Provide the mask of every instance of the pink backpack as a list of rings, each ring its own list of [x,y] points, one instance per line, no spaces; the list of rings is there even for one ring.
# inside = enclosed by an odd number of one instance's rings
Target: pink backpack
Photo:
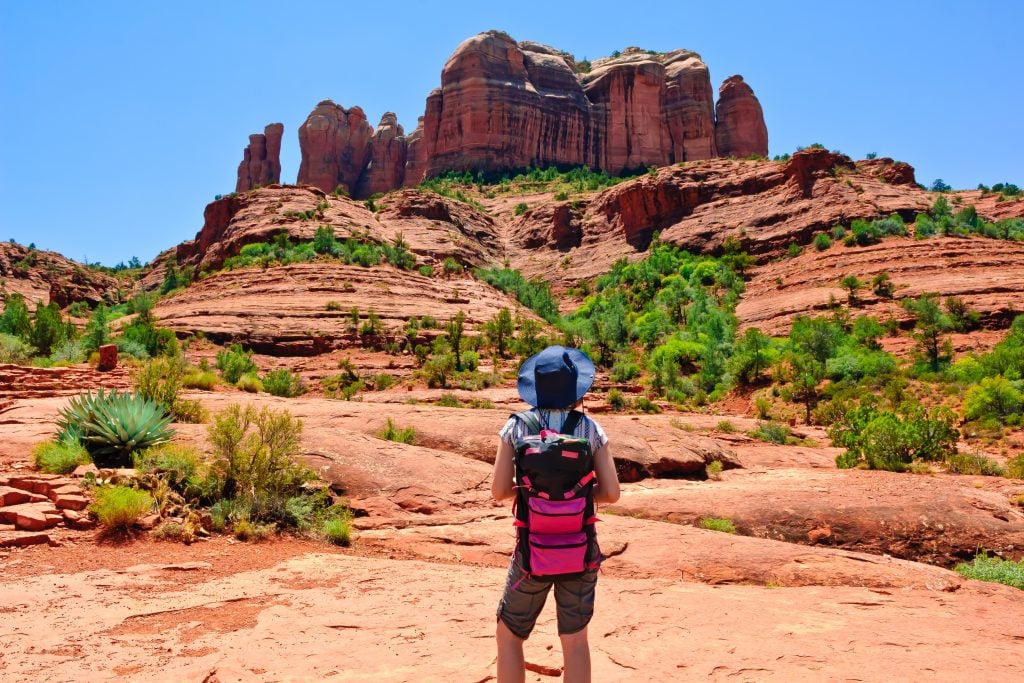
[[[517,548],[522,566],[528,575],[547,577],[579,573],[598,566],[601,558],[596,539],[596,510],[592,494],[595,482],[594,459],[589,440],[571,435],[583,416],[579,411],[572,411],[567,417],[560,433],[545,428],[533,412],[524,411],[512,415],[527,427],[527,435],[515,441],[515,474],[517,493],[513,508],[517,533]]]

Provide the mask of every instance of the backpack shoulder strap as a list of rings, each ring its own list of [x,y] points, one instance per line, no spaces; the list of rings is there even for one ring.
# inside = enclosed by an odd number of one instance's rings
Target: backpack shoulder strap
[[[580,411],[572,410],[566,418],[561,430],[561,433],[568,435],[573,435],[577,427],[583,418],[583,414]]]
[[[522,411],[513,414],[512,417],[520,420],[526,425],[529,434],[534,435],[538,434],[543,430],[543,426],[537,416],[530,410]]]

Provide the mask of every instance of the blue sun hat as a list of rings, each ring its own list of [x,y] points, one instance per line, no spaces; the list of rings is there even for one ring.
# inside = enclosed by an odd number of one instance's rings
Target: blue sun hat
[[[582,350],[555,345],[548,347],[527,359],[519,369],[517,386],[519,395],[526,403],[539,408],[566,408],[580,400],[593,384],[596,368],[591,360]]]

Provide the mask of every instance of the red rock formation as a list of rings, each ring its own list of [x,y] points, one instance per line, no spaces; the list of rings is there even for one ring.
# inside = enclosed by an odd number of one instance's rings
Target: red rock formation
[[[494,170],[554,165],[577,165],[583,162],[584,139],[588,122],[587,100],[575,75],[562,55],[550,48],[534,44],[520,45],[504,33],[492,31],[465,40],[446,62],[441,75],[441,87],[428,97],[422,136],[425,173],[431,175],[447,170]]]
[[[708,69],[697,54],[686,50],[681,50],[668,54],[665,64],[666,87],[663,106],[666,126],[671,144],[668,155],[668,163],[708,159],[716,156],[714,99]]]
[[[767,154],[767,135],[759,103],[739,76],[725,82],[718,116],[725,121],[720,137],[716,137],[715,111],[708,68],[696,53],[682,50],[661,54],[630,47],[615,57],[596,60],[583,75],[569,54],[529,41],[518,43],[502,31],[490,31],[471,37],[459,45],[441,70],[441,86],[428,95],[423,118],[406,140],[393,115],[386,115],[373,138],[361,109],[345,110],[328,100],[320,103],[299,130],[302,160],[298,181],[331,192],[340,184],[357,198],[421,182],[423,178],[450,170],[496,172],[548,166],[587,166],[614,174],[643,167],[714,158],[724,142],[732,155]]]
[[[37,301],[47,304],[52,301],[63,307],[79,300],[94,305],[102,302],[113,303],[117,301],[118,280],[111,276],[85,267],[55,252],[40,250],[9,242],[0,242],[0,310],[2,310],[2,297],[4,293],[19,293],[25,297],[31,310]]]
[[[768,137],[761,106],[749,85],[744,82],[742,76],[736,75],[725,80],[719,90],[719,98],[716,108],[716,142],[719,156],[741,158],[753,155],[768,156]]]
[[[389,112],[384,114],[370,142],[369,163],[354,193],[355,197],[367,197],[377,193],[386,192],[401,186],[403,182],[407,157],[407,143],[402,126],[398,124],[397,118],[394,113]]]
[[[518,43],[502,32],[491,31],[469,38],[459,46],[442,69],[441,87],[430,94],[421,126],[410,135],[407,185],[447,170],[499,171],[536,166],[585,164],[615,174],[640,167],[711,158],[717,155],[715,113],[708,69],[696,53],[680,50],[661,55],[630,47],[616,57],[596,60],[587,74],[577,74],[573,58],[553,48],[529,42]],[[730,85],[724,111],[727,121],[726,142],[732,146],[755,147],[767,154],[767,136],[760,107],[745,83],[740,90]]]
[[[904,162],[899,162],[887,157],[864,160],[856,162],[856,167],[861,173],[870,174],[891,184],[898,185],[914,185],[916,181],[913,167]]]
[[[281,171],[280,158],[281,141],[283,133],[283,123],[273,123],[266,126],[263,134],[254,134],[249,137],[250,142],[244,151],[243,159],[238,168],[236,187],[236,192],[245,192],[254,188],[279,183]]]
[[[368,162],[370,154],[370,142],[373,132],[362,109],[357,106],[347,110],[330,100],[324,100],[318,104],[299,128],[299,139],[302,158],[297,183],[312,185],[326,192],[332,192],[340,186],[351,195]]]
[[[661,105],[666,93],[664,65],[653,56],[638,50],[614,59],[598,60],[590,73],[583,77],[584,90],[592,105],[592,137],[589,158],[593,158],[593,166],[616,175],[628,170],[649,165],[664,165],[668,159],[668,144]]]

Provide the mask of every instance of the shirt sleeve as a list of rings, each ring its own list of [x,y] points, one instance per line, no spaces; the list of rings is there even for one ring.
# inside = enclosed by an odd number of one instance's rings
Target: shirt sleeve
[[[516,428],[518,420],[511,416],[499,432],[499,438],[503,441],[511,446],[515,446],[515,441],[517,437],[517,432]]]
[[[592,428],[592,433],[588,435],[592,445],[595,451],[608,443],[608,437],[599,423],[589,418]]]

